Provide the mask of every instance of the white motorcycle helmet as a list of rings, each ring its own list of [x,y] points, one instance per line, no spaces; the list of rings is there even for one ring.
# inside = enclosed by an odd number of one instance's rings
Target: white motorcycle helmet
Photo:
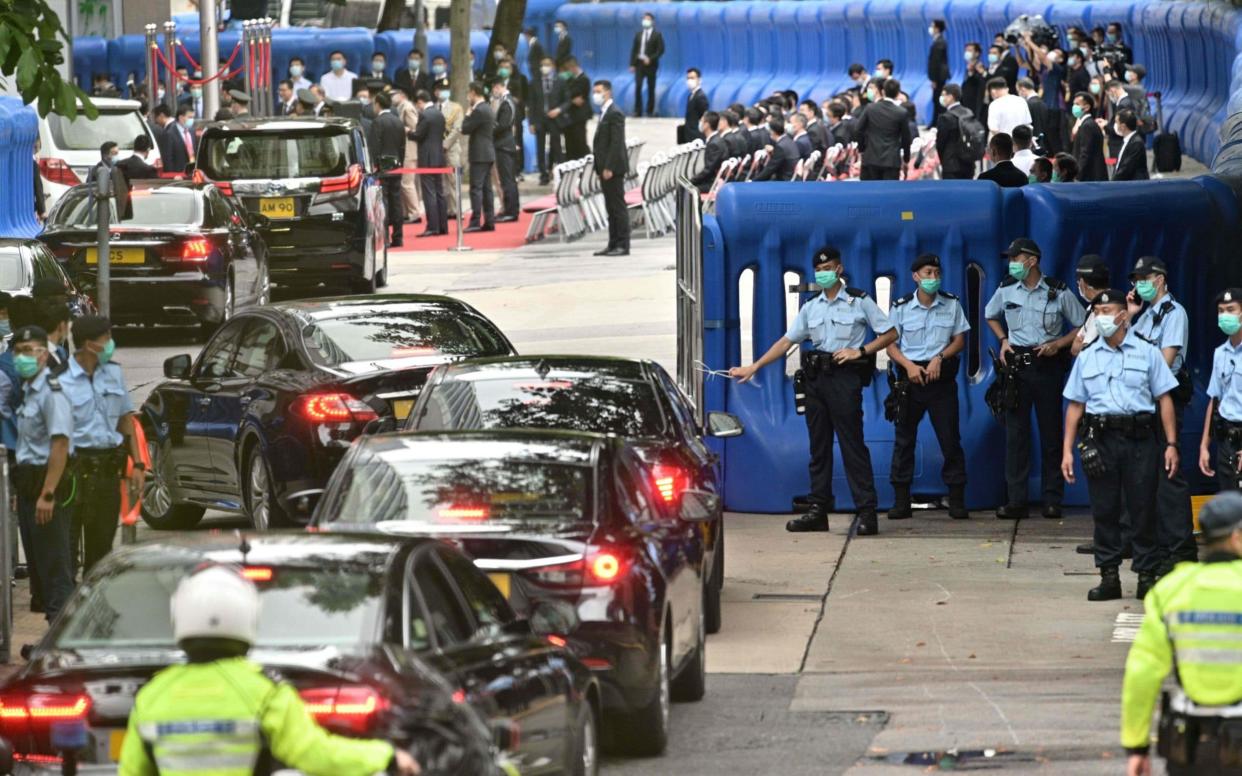
[[[258,593],[253,583],[243,577],[238,569],[221,565],[212,565],[192,573],[180,582],[170,601],[171,616],[175,640],[179,643],[187,639],[203,638],[212,639],[230,639],[253,645],[257,636],[259,609]]]

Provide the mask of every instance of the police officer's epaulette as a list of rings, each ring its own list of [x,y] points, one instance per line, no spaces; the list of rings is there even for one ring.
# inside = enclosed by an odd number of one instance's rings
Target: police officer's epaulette
[[[1004,287],[1010,286],[1015,284],[1019,282],[1019,280],[1011,275],[1007,275],[1005,278],[1000,281],[999,286]]]
[[[1068,285],[1063,281],[1057,278],[1050,276],[1045,276],[1045,281],[1049,288],[1056,291],[1063,291],[1068,289]]]
[[[959,298],[957,295],[941,290],[938,292],[939,296],[949,299],[957,300]]]
[[[913,293],[899,298],[893,301],[891,304],[892,307],[896,307],[901,306],[909,302],[913,299]]]
[[[846,293],[850,296],[856,298],[867,298],[868,296],[866,291],[858,288],[850,287],[846,287]]]

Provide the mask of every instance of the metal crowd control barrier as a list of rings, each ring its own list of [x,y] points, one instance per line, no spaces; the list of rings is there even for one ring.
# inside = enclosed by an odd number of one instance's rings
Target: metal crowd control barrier
[[[686,177],[680,176],[677,181],[676,281],[677,327],[677,383],[691,400],[695,409],[696,419],[702,424],[704,417],[703,377],[699,367],[703,362],[702,265],[702,207],[698,189]]]
[[[438,167],[430,168],[418,167],[414,168],[404,167],[388,170],[386,174],[393,175],[418,174],[434,175],[445,175],[452,174],[454,179],[454,189],[457,205],[456,211],[459,215],[456,219],[456,245],[448,250],[457,252],[467,252],[473,249],[469,246],[464,245],[464,235],[463,226],[464,218],[461,205],[461,169],[454,167]]]
[[[12,652],[13,608],[12,581],[14,568],[12,554],[17,546],[14,539],[16,520],[10,507],[11,499],[9,459],[6,455],[0,458],[0,514],[3,518],[4,530],[0,530],[0,578],[2,590],[0,594],[0,663],[7,664],[10,660]]]

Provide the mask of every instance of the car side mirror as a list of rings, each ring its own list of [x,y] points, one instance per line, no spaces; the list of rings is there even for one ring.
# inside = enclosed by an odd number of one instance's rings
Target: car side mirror
[[[292,520],[301,525],[310,525],[317,505],[325,491],[321,489],[307,489],[288,495],[285,500],[287,513]]]
[[[744,427],[740,420],[733,414],[724,412],[709,412],[706,419],[707,431],[707,436],[718,438],[726,438],[739,436],[744,433]]]
[[[164,361],[164,374],[166,378],[173,379],[187,379],[190,375],[192,361],[190,356],[185,354],[181,354],[169,358]]]
[[[721,508],[721,500],[718,494],[704,490],[690,489],[682,492],[678,516],[683,520],[689,522],[705,522],[716,518]]]

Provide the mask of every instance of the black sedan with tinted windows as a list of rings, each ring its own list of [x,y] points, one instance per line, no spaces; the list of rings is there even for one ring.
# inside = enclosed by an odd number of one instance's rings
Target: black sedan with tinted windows
[[[48,248],[42,243],[35,240],[11,238],[0,238],[0,291],[17,296],[30,296],[36,282],[50,278],[64,286],[71,313],[74,318],[96,313],[94,301],[73,283]]]
[[[404,421],[432,367],[469,356],[513,354],[513,347],[492,322],[466,303],[447,297],[420,295],[371,295],[276,303],[241,312],[218,330],[194,361],[186,354],[168,359],[163,366],[167,380],[156,386],[139,411],[151,458],[142,507],[145,521],[157,529],[185,529],[197,525],[207,507],[246,514],[257,529],[280,525],[318,493],[354,438],[376,420]]]
[[[587,669],[546,638],[533,635],[482,572],[452,548],[435,541],[381,537],[297,534],[236,537],[226,534],[200,534],[121,548],[96,566],[17,675],[0,687],[0,732],[26,761],[59,766],[57,741],[74,740],[77,763],[105,765],[117,761],[135,695],[156,671],[185,659],[173,640],[169,601],[180,580],[204,562],[238,565],[259,590],[260,606],[258,637],[249,657],[294,685],[321,725],[340,735],[384,738],[409,749],[427,774],[494,774],[493,743],[500,745],[523,774],[595,774],[599,688]]]
[[[266,303],[269,292],[267,256],[265,244],[243,211],[223,196],[217,187],[181,181],[134,188],[130,193],[129,208],[119,219],[114,208],[110,228],[111,318],[118,324],[200,325],[209,332],[244,307]],[[72,189],[57,202],[39,239],[50,248],[77,284],[88,294],[96,293],[98,264],[97,205],[88,185]]]
[[[435,369],[404,429],[414,431],[505,428],[555,428],[614,434],[633,440],[637,450],[649,464],[652,480],[660,497],[675,507],[686,488],[722,493],[719,458],[705,445],[703,436],[726,437],[742,434],[741,422],[727,413],[709,412],[705,429],[698,424],[694,408],[666,371],[654,361],[590,356],[519,356],[465,361]],[[722,515],[718,513],[710,520],[698,524],[707,557],[707,583],[704,602],[708,633],[716,633],[722,625],[721,597],[724,580],[724,529]]]
[[[520,616],[528,617],[534,630],[563,645],[593,671],[601,681],[606,738],[627,754],[660,754],[667,744],[670,699],[698,701],[705,692],[704,555],[695,524],[719,513],[718,496],[702,490],[684,490],[676,513],[660,494],[646,462],[633,445],[615,436],[552,431],[507,430],[375,435],[360,439],[335,471],[312,522],[321,531],[368,529],[385,533],[435,536],[458,547],[489,575]]]

